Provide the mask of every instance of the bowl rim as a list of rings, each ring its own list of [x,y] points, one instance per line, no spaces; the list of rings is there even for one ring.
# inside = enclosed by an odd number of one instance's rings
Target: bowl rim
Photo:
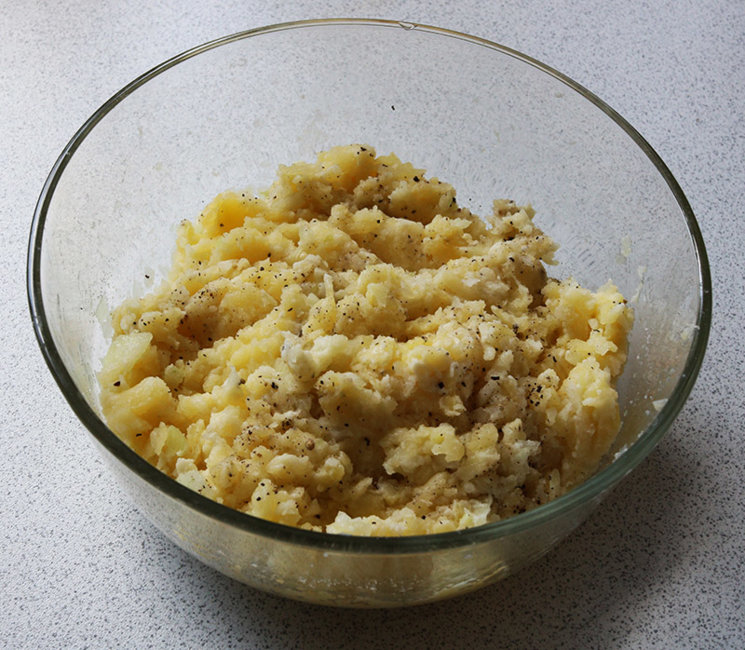
[[[86,428],[115,459],[165,495],[211,519],[262,537],[325,551],[367,554],[412,554],[482,543],[525,531],[600,498],[604,493],[638,465],[658,444],[683,406],[694,384],[703,360],[710,330],[712,303],[710,270],[703,238],[689,203],[671,172],[653,148],[623,117],[597,96],[567,76],[527,55],[489,40],[456,31],[413,22],[358,18],[330,18],[279,23],[239,32],[206,42],[172,57],[136,78],[112,96],[93,113],[68,142],[49,173],[36,204],[29,236],[27,264],[27,290],[30,313],[36,337],[47,365],[69,405]],[[397,537],[367,537],[314,532],[269,521],[224,506],[182,485],[145,461],[116,436],[92,409],[76,386],[58,351],[46,318],[41,282],[41,257],[46,219],[52,196],[68,162],[87,135],[115,106],[145,83],[178,64],[209,50],[241,40],[279,31],[339,26],[360,26],[412,30],[440,37],[459,39],[513,57],[555,78],[596,106],[615,122],[647,156],[664,179],[677,202],[685,219],[698,264],[699,303],[689,351],[683,370],[668,401],[634,443],[606,467],[566,494],[533,510],[496,522],[453,532]]]

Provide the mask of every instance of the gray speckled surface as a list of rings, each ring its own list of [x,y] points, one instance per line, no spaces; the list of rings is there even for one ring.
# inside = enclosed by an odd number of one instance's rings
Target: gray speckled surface
[[[0,11],[0,160],[1,267],[3,318],[0,393],[7,416],[2,424],[1,577],[0,644],[9,647],[352,647],[745,647],[745,535],[745,445],[741,444],[745,409],[743,330],[745,291],[743,260],[745,202],[745,5],[741,2],[555,2],[549,7],[532,3],[390,1],[265,3],[228,1],[209,9],[197,1],[7,2]],[[664,442],[579,531],[537,564],[505,582],[453,601],[406,610],[365,612],[323,609],[263,595],[217,574],[171,545],[135,511],[117,487],[55,386],[38,352],[27,314],[24,283],[26,238],[36,198],[57,154],[84,119],[121,86],[160,61],[195,44],[245,28],[292,19],[343,15],[400,18],[461,30],[514,47],[562,71],[598,94],[630,121],[661,155],[687,194],[707,242],[714,281],[715,312],[708,354],[692,396]]]

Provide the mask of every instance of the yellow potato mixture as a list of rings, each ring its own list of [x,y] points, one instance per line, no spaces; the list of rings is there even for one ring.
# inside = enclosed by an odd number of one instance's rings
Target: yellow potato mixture
[[[181,483],[220,503],[265,519],[312,530],[357,535],[406,535],[444,532],[492,522],[541,505],[572,489],[594,472],[619,430],[619,412],[614,380],[622,371],[633,314],[620,293],[610,283],[594,293],[572,282],[548,279],[544,267],[557,247],[532,221],[533,209],[495,200],[493,214],[481,219],[458,205],[453,187],[390,155],[378,157],[370,146],[344,146],[320,154],[316,162],[281,167],[274,185],[258,196],[229,192],[217,197],[195,221],[181,224],[173,264],[165,283],[143,298],[129,300],[113,312],[114,337],[100,373],[102,407],[110,428],[140,455]]]

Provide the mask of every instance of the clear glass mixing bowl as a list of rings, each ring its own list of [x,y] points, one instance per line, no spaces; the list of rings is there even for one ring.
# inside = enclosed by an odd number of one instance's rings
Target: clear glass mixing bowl
[[[689,204],[668,169],[641,136],[601,100],[561,74],[517,52],[477,38],[431,27],[383,21],[327,20],[278,25],[229,36],[181,54],[140,77],[111,98],[78,131],[58,159],[40,195],[29,240],[28,285],[33,324],[47,362],[68,402],[99,444],[120,482],[149,519],[178,545],[223,573],[266,591],[313,602],[350,606],[389,606],[420,603],[459,594],[504,577],[541,556],[582,522],[607,492],[654,448],[671,424],[692,387],[704,353],[711,313],[710,280],[703,242]],[[312,159],[319,150],[347,143],[367,143],[421,166],[457,187],[460,202],[476,213],[489,211],[493,198],[506,197],[534,204],[539,225],[562,245],[552,275],[569,276],[595,289],[610,277],[633,303],[636,315],[627,367],[619,385],[623,425],[611,459],[593,478],[558,500],[505,521],[461,532],[405,538],[361,538],[313,533],[260,520],[214,503],[163,475],[124,445],[102,422],[95,377],[107,345],[107,310],[131,294],[148,269],[157,277],[170,258],[177,221],[196,216],[205,203],[222,190],[268,186],[278,164]]]

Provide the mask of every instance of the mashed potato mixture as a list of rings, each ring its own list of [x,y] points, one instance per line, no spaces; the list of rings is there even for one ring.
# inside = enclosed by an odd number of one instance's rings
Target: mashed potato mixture
[[[110,428],[140,455],[184,485],[216,501],[258,517],[311,530],[358,535],[407,535],[451,531],[495,521],[543,504],[577,486],[595,470],[620,428],[615,379],[622,372],[632,315],[622,295],[610,283],[593,293],[571,281],[548,280],[544,267],[557,247],[532,221],[533,209],[495,200],[493,214],[481,219],[458,205],[453,187],[390,155],[378,157],[370,146],[345,146],[320,154],[316,162],[280,167],[276,183],[259,196],[229,192],[217,197],[194,222],[183,222],[168,280],[144,298],[128,300],[113,312],[114,337],[100,373],[102,407]]]

